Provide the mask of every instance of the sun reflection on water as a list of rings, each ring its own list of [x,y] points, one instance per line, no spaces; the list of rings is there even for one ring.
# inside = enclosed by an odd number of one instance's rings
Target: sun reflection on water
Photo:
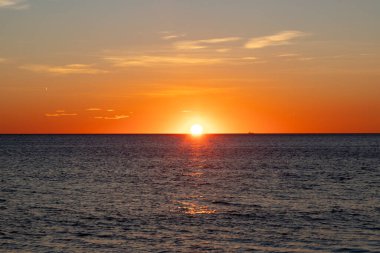
[[[186,214],[190,215],[205,214],[212,214],[216,213],[216,210],[212,209],[205,205],[200,205],[193,202],[188,202],[182,201],[184,202],[179,202],[179,205],[181,206],[178,207],[180,211],[185,213]]]
[[[201,172],[190,172],[189,173],[185,173],[182,175],[186,176],[193,177],[198,177],[203,175],[205,173]]]
[[[210,152],[210,146],[206,136],[202,136],[202,138],[189,138],[185,140],[183,148],[187,154],[186,156],[188,160],[187,163],[186,170],[182,172],[182,177],[186,178],[186,182],[187,182],[195,187],[187,188],[183,192],[187,192],[181,196],[177,196],[177,200],[175,201],[176,211],[190,216],[201,215],[209,215],[217,213],[217,210],[205,204],[207,200],[204,195],[207,190],[203,186],[209,183],[207,178],[208,158],[207,154]]]

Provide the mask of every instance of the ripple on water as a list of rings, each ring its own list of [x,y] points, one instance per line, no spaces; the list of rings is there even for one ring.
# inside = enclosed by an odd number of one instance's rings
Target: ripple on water
[[[194,139],[179,135],[75,136],[0,136],[0,251],[10,252],[240,252],[379,252],[379,204],[378,192],[380,153],[380,135],[291,135],[212,135]]]

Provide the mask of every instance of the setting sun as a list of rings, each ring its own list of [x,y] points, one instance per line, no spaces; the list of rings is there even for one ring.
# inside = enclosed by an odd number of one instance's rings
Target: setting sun
[[[203,134],[203,127],[199,124],[194,124],[193,126],[192,124],[190,131],[193,136],[198,136]]]
[[[158,252],[169,248],[171,252],[311,252],[380,252],[379,225],[380,197],[375,199],[380,180],[380,0],[96,0],[0,0],[0,239],[0,253],[18,249],[22,252],[43,251],[91,252],[95,249],[119,252]]]

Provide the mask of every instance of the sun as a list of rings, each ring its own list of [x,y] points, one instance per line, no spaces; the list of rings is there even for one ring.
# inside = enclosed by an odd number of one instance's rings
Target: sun
[[[203,127],[199,124],[194,124],[193,126],[192,124],[190,131],[193,136],[199,136],[203,134]]]

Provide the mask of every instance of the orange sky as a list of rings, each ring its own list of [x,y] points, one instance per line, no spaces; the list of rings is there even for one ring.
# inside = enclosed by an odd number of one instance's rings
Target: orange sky
[[[187,133],[192,124],[199,123],[210,133],[319,133],[380,132],[380,33],[378,29],[380,5],[378,1],[323,1],[307,1],[291,0],[277,1],[243,0],[179,1],[169,0],[158,3],[150,1],[105,1],[95,0],[71,1],[0,1],[0,116],[0,133]]]

